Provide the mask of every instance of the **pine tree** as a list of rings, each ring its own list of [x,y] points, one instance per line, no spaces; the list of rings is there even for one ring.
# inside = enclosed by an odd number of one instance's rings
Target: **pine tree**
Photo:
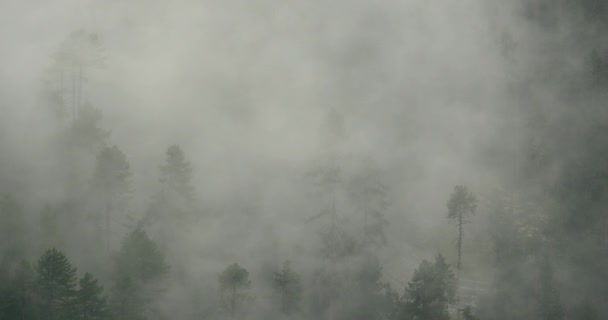
[[[463,241],[464,235],[464,224],[469,223],[466,219],[467,217],[475,214],[477,203],[477,199],[469,189],[465,186],[460,185],[455,187],[447,204],[448,210],[448,218],[455,221],[458,227],[457,250],[457,281],[460,280]],[[457,319],[460,319],[460,299],[458,295],[456,298],[457,308]]]
[[[195,205],[194,188],[192,184],[192,166],[186,159],[185,155],[181,147],[177,145],[171,145],[166,152],[166,162],[160,167],[160,178],[161,188],[154,196],[144,218],[140,223],[140,225],[150,224],[154,222],[162,221],[165,226],[169,223],[183,222],[195,209]]]
[[[302,289],[299,275],[293,270],[292,270],[290,261],[285,261],[280,272],[275,272],[273,285],[275,289],[280,297],[281,312],[286,315],[293,313],[299,310],[302,294]]]
[[[169,193],[169,196],[179,198],[185,201],[194,201],[194,189],[192,185],[192,165],[186,160],[185,155],[182,149],[179,145],[171,145],[166,152],[166,163],[161,168],[161,176],[160,180],[163,185],[163,191]]]
[[[165,260],[165,256],[158,247],[155,242],[151,240],[143,230],[135,229],[125,238],[116,259],[114,274],[114,284],[112,294],[112,306],[114,316],[119,319],[141,319],[153,311],[153,297],[158,295],[161,290],[162,281],[168,275],[169,267]]]
[[[404,298],[404,317],[419,320],[449,320],[448,307],[449,303],[453,302],[455,293],[455,279],[449,264],[445,263],[445,258],[441,255],[437,255],[434,264],[424,260],[419,267],[414,273],[412,279],[408,284]]]
[[[38,261],[36,269],[36,285],[39,298],[41,299],[43,311],[49,320],[62,319],[72,316],[74,311],[74,301],[76,290],[76,283],[77,279],[76,272],[77,269],[71,265],[66,256],[55,248],[51,248],[44,252]]]
[[[19,263],[15,264],[5,260],[0,267],[0,319],[35,319],[36,313],[36,307],[33,300],[33,273],[31,267],[27,261],[23,260]]]
[[[249,274],[247,270],[241,267],[236,262],[226,268],[219,276],[220,290],[220,295],[223,306],[230,314],[232,319],[234,319],[239,308],[239,306],[251,297],[245,292],[251,288],[251,282],[249,279]]]
[[[99,213],[96,220],[99,236],[105,243],[106,250],[109,250],[109,244],[112,234],[112,216],[125,209],[131,192],[131,173],[129,163],[124,153],[116,146],[102,148],[97,156],[97,160],[95,169],[91,184],[94,198],[99,200]],[[104,221],[102,228],[102,219]]]
[[[75,302],[77,310],[77,314],[76,318],[82,320],[92,320],[109,319],[109,311],[107,305],[106,298],[103,294],[103,288],[93,276],[89,273],[87,273],[79,280],[79,288],[76,293]]]
[[[73,32],[62,42],[59,48],[53,57],[53,62],[50,71],[46,80],[46,96],[50,98],[54,111],[61,117],[65,117],[69,115],[73,122],[80,114],[80,109],[86,100],[85,89],[85,83],[87,79],[87,73],[91,68],[103,66],[104,56],[102,44],[98,34],[90,32],[80,29]]]

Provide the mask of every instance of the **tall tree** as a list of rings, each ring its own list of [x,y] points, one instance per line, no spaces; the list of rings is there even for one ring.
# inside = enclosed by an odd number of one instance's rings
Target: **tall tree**
[[[169,267],[165,260],[165,256],[158,247],[156,243],[151,240],[143,230],[135,229],[124,239],[121,248],[116,257],[116,263],[114,273],[114,282],[112,300],[112,305],[115,317],[119,319],[137,319],[144,318],[152,312],[154,299],[162,288],[162,283],[169,271]]]
[[[477,200],[473,193],[465,186],[459,185],[455,187],[447,204],[448,212],[448,218],[456,222],[458,228],[457,249],[457,281],[459,281],[460,277],[462,262],[462,250],[464,234],[463,225],[470,222],[466,219],[470,216],[474,215],[477,207]],[[456,299],[457,305],[457,318],[460,319],[460,300],[458,295]]]
[[[93,197],[99,201],[98,215],[96,220],[98,235],[104,241],[106,250],[109,250],[109,243],[112,236],[112,225],[111,220],[112,216],[126,208],[131,191],[131,176],[130,165],[124,153],[116,146],[102,148],[97,157],[96,165],[92,180],[92,185]]]
[[[341,300],[346,307],[339,318],[343,319],[364,320],[378,320],[390,315],[391,302],[386,300],[391,298],[386,293],[387,288],[386,284],[382,283],[382,268],[378,259],[374,256],[363,257],[361,262],[355,264],[353,275],[349,275],[349,282]]]
[[[358,171],[349,181],[347,186],[349,194],[351,200],[362,215],[363,236],[360,241],[362,249],[364,249],[372,251],[386,244],[385,228],[389,223],[383,215],[388,205],[387,195],[388,191],[387,185],[382,181],[381,173],[374,167],[367,165],[366,167]]]
[[[161,187],[158,193],[155,194],[143,220],[141,224],[145,224],[160,220],[164,223],[171,222],[175,222],[177,217],[180,220],[191,214],[194,208],[194,188],[192,184],[192,165],[187,160],[181,147],[177,145],[171,145],[166,152],[166,161],[160,168],[160,179]]]
[[[53,57],[53,63],[49,71],[49,76],[46,80],[46,94],[51,100],[54,111],[59,115],[64,117],[69,115],[74,122],[78,116],[81,108],[86,99],[85,84],[89,70],[93,68],[102,66],[105,59],[103,47],[99,35],[95,33],[80,29],[73,32],[63,41]]]
[[[232,319],[234,319],[238,311],[239,306],[250,298],[246,291],[251,288],[251,282],[249,279],[249,275],[248,271],[240,266],[236,262],[226,268],[219,276],[220,292],[220,296],[223,306],[230,314]]]
[[[27,261],[23,260],[18,264],[13,263],[5,260],[0,266],[0,319],[17,319],[21,320],[30,319],[36,319],[36,306],[33,300],[33,273],[31,267]]]
[[[299,275],[292,269],[290,261],[285,261],[280,272],[275,272],[273,285],[275,289],[280,297],[281,305],[281,312],[286,315],[291,314],[299,310],[302,294],[302,288]]]
[[[161,168],[161,176],[160,180],[163,186],[163,191],[168,193],[174,197],[180,198],[186,201],[192,201],[194,198],[194,189],[192,185],[192,166],[186,159],[185,155],[182,149],[179,145],[171,145],[166,152],[166,163]]]
[[[109,319],[109,310],[107,306],[106,298],[103,294],[103,288],[93,276],[89,273],[86,273],[79,281],[79,288],[76,294],[75,301],[77,312],[76,319],[83,320],[94,320]]]
[[[38,295],[41,300],[44,313],[49,320],[64,319],[73,315],[74,309],[74,301],[76,290],[76,283],[77,279],[76,272],[77,269],[71,265],[66,256],[55,248],[51,248],[44,252],[38,261],[36,269],[36,283]]]
[[[435,257],[435,262],[431,263],[425,260],[420,264],[419,268],[415,271],[411,281],[408,284],[404,298],[404,319],[429,320],[449,320],[448,307],[449,303],[453,302],[455,295],[455,279],[449,264],[447,264],[444,257],[440,254]]]

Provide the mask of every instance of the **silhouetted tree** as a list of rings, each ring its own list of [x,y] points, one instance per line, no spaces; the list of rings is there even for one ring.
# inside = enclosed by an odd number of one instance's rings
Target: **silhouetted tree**
[[[463,225],[469,222],[466,218],[475,214],[477,203],[477,199],[469,189],[465,186],[460,185],[455,187],[447,204],[448,210],[448,218],[455,221],[458,227],[457,250],[457,281],[461,280],[460,279],[462,252],[464,234]],[[458,295],[456,298],[457,306],[457,318],[460,319],[460,299]]]
[[[103,288],[93,276],[89,273],[87,273],[79,280],[79,288],[76,293],[75,302],[77,312],[76,315],[76,319],[83,320],[92,320],[109,319],[109,310],[107,305],[106,298],[103,294]]]
[[[419,268],[415,271],[411,281],[408,284],[404,298],[404,315],[405,319],[427,320],[449,320],[448,305],[454,301],[455,293],[455,278],[451,270],[450,265],[445,262],[445,258],[440,254],[435,257],[435,262],[431,263],[425,260],[420,264]]]
[[[104,58],[103,48],[98,34],[81,29],[73,32],[63,41],[53,57],[53,63],[49,72],[49,76],[46,80],[46,94],[50,99],[53,108],[58,115],[63,116],[69,115],[73,121],[79,116],[80,108],[86,100],[84,85],[87,78],[87,71],[93,67],[99,67],[103,64]]]
[[[51,320],[68,318],[74,315],[74,301],[76,290],[76,283],[77,279],[76,272],[77,269],[71,265],[66,256],[55,248],[51,248],[44,252],[38,261],[36,269],[36,282],[37,292],[42,304],[42,309],[47,319]]]
[[[144,319],[153,307],[153,299],[161,290],[161,281],[167,276],[169,268],[164,255],[157,246],[142,229],[135,229],[124,239],[121,248],[116,257],[116,263],[114,273],[114,284],[112,294],[112,303],[113,315],[118,319]]]
[[[33,299],[33,281],[34,281],[32,269],[27,261],[23,260],[16,264],[9,261],[4,261],[0,267],[0,319],[18,319],[22,320],[29,319],[36,319],[37,309]]]
[[[282,314],[290,314],[299,310],[302,294],[302,288],[299,275],[294,271],[292,270],[290,261],[285,261],[280,272],[275,272],[273,285],[280,297]]]
[[[99,201],[98,215],[96,220],[99,236],[105,244],[106,250],[109,249],[109,244],[112,233],[111,217],[121,210],[125,210],[131,191],[131,173],[129,163],[124,153],[116,146],[102,148],[97,156],[95,169],[91,183],[92,185],[93,197]],[[102,228],[102,219],[105,222]]]
[[[219,276],[220,292],[220,296],[223,306],[230,314],[232,319],[234,319],[240,304],[250,298],[246,291],[251,288],[251,282],[249,279],[249,274],[247,270],[241,267],[236,262],[226,268]]]
[[[192,166],[186,159],[185,155],[181,147],[177,145],[171,145],[166,152],[166,162],[160,167],[160,178],[161,188],[159,192],[155,194],[143,220],[142,224],[150,223],[156,221],[161,221],[162,224],[181,222],[186,217],[193,212],[195,206],[194,199],[194,188],[192,184]]]

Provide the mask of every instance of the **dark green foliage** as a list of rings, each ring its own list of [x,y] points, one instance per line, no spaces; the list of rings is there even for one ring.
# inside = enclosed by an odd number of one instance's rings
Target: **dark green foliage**
[[[245,292],[251,288],[251,282],[249,279],[249,274],[247,270],[241,267],[236,262],[226,268],[219,276],[220,294],[221,301],[225,310],[229,312],[232,318],[234,318],[241,304],[251,297]]]
[[[141,320],[146,319],[147,303],[146,299],[140,285],[129,275],[126,274],[114,275],[114,285],[112,293],[111,307],[113,318],[119,320],[121,319],[126,320]]]
[[[134,280],[142,284],[148,283],[162,279],[169,271],[169,267],[165,260],[165,257],[156,244],[147,236],[146,232],[140,229],[134,229],[124,240],[120,250],[116,259],[116,271],[122,274],[126,273],[132,276]]]
[[[159,294],[161,281],[168,275],[169,267],[165,260],[165,257],[156,244],[147,235],[142,229],[134,229],[124,240],[120,250],[116,258],[116,263],[113,276],[114,280],[114,284],[112,294],[112,301],[113,315],[118,319],[137,319],[144,318],[153,306],[153,297]]]
[[[76,272],[76,268],[71,265],[66,256],[55,248],[51,248],[44,252],[38,261],[36,268],[36,283],[37,295],[40,300],[42,310],[49,320],[62,319],[73,315],[74,311],[74,300],[76,292],[76,283],[77,279]]]
[[[0,319],[35,319],[37,308],[33,301],[34,291],[34,275],[30,265],[23,260],[19,263],[10,263],[13,261],[5,261],[0,267]]]
[[[445,320],[449,319],[448,308],[449,304],[454,301],[455,295],[455,278],[449,264],[445,263],[445,258],[441,255],[437,255],[434,263],[424,260],[419,267],[414,273],[412,279],[409,283],[403,298],[404,303],[403,316],[405,319],[428,320]]]
[[[92,320],[109,319],[109,311],[107,305],[106,298],[103,294],[103,288],[91,274],[87,273],[79,280],[79,288],[76,294],[75,300],[76,310],[76,319],[85,320]]]
[[[291,268],[291,264],[289,261],[285,261],[280,272],[275,272],[273,285],[280,299],[280,308],[283,314],[290,314],[299,310],[302,294],[302,288],[299,275]]]

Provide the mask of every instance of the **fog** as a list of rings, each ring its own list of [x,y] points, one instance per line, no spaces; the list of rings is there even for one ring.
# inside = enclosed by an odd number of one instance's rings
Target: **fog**
[[[303,297],[295,319],[371,319],[360,310],[372,310],[364,298],[348,298],[349,275],[372,256],[381,268],[378,283],[389,284],[399,297],[388,309],[407,310],[374,314],[373,319],[445,319],[440,317],[410,314],[408,302],[415,293],[406,287],[422,261],[443,254],[456,276],[456,298],[446,304],[447,318],[460,319],[466,303],[480,319],[586,319],[582,307],[600,319],[608,314],[601,302],[608,290],[604,271],[606,240],[606,142],[602,141],[606,126],[606,4],[590,0],[575,4],[537,0],[497,1],[274,1],[0,1],[0,194],[10,194],[23,208],[23,251],[19,256],[31,263],[35,275],[40,255],[52,246],[64,253],[81,276],[90,271],[104,287],[112,319],[136,319],[114,307],[120,281],[117,272],[129,233],[143,229],[165,257],[170,270],[156,282],[142,312],[147,319],[283,318],[273,292],[272,277],[286,259],[302,279]],[[130,173],[120,205],[95,189],[101,149],[114,146],[126,155]],[[220,302],[219,274],[234,262],[248,270],[252,285],[240,309],[228,313]],[[457,222],[450,221],[446,205],[457,185],[466,185],[476,198],[476,214],[465,219],[461,269],[457,270]],[[192,172],[182,182],[192,188],[192,196],[172,195],[167,150],[177,144]],[[57,60],[78,36],[95,45],[76,69]],[[338,257],[331,239],[334,229],[352,238],[358,249]],[[314,279],[325,272],[345,275],[340,289],[319,290]],[[378,243],[367,244],[368,218],[378,222]],[[45,208],[55,210],[53,236],[46,234]],[[101,211],[111,217],[102,237]],[[32,311],[40,295],[33,284]],[[99,112],[99,118],[86,118],[91,107]],[[21,319],[41,319],[39,310]]]

